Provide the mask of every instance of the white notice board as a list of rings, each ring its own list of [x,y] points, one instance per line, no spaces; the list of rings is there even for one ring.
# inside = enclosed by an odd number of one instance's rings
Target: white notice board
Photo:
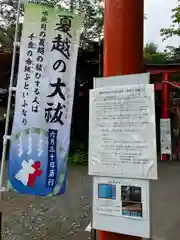
[[[90,107],[89,130],[89,174],[91,175],[117,177],[151,179],[157,179],[157,168],[156,145],[155,114],[154,91],[154,85],[147,84],[143,85],[122,86],[98,88],[90,91]]]
[[[150,78],[150,73],[142,73],[140,74],[132,74],[128,75],[114,76],[108,77],[94,78],[94,88],[98,88],[108,86],[119,86],[136,85],[145,84],[149,84]]]
[[[93,177],[93,216],[92,227],[95,229],[113,232],[146,238],[150,238],[150,215],[149,184],[149,180],[131,179],[116,178],[104,177]]]
[[[171,154],[171,120],[169,119],[160,119],[160,127],[161,143],[161,154]]]

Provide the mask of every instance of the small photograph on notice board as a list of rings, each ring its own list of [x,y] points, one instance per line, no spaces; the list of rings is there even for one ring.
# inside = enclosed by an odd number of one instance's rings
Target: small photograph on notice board
[[[103,199],[108,199],[115,200],[116,198],[116,185],[108,184],[104,184],[100,183],[102,184],[98,184],[98,198]]]
[[[121,192],[122,210],[122,215],[125,216],[138,218],[142,218],[143,217],[142,200],[142,192],[141,187],[129,186],[121,186]]]

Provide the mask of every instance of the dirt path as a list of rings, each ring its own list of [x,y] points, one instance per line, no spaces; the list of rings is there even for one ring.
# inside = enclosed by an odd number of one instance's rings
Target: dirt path
[[[91,200],[91,181],[87,174],[87,167],[76,167],[69,170],[68,182],[69,180],[67,191],[65,195],[51,198],[43,197],[37,197],[20,195],[10,192],[3,195],[3,240],[28,240],[32,239],[43,240],[81,240],[88,239],[88,234],[84,232],[85,227],[87,226],[90,220],[91,212],[90,202]]]
[[[87,167],[76,167],[70,168],[68,178],[69,182],[66,194],[62,196],[51,198],[36,197],[19,195],[15,193],[5,193],[3,199],[3,240],[31,240],[35,239],[40,240],[88,240],[89,235],[84,230],[91,220],[92,183],[90,178],[87,173]],[[180,240],[180,162],[175,163],[170,162],[159,164],[159,180],[153,182],[152,187],[153,202],[152,203],[153,233],[153,240]]]

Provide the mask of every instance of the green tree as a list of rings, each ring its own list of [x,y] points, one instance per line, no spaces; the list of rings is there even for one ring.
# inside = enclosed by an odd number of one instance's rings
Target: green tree
[[[17,12],[18,2],[17,0],[0,0],[0,43],[1,47],[6,48],[12,49],[14,38],[15,29]],[[20,40],[21,34],[22,24],[19,24],[19,28],[18,41]],[[20,12],[20,16],[23,17],[23,9],[21,6]]]
[[[165,51],[166,51],[168,58],[170,61],[178,61],[180,58],[180,47],[168,46],[167,46]]]
[[[178,0],[178,6],[176,8],[172,9],[172,24],[169,28],[165,28],[161,29],[161,35],[163,36],[163,40],[165,40],[173,36],[177,36],[180,37],[180,0]],[[167,46],[167,48],[166,50],[169,56],[170,61],[171,60],[175,60],[180,59],[180,46],[176,48],[176,47],[171,46]]]
[[[61,0],[62,1],[54,0],[49,0],[48,3],[52,5],[56,5],[69,11],[84,15],[84,22],[81,37],[81,47],[86,48],[92,40],[97,40],[103,36],[103,26],[104,16],[103,9],[101,9],[99,4],[99,0],[75,0],[71,1],[65,0],[67,1]],[[17,10],[17,0],[0,0],[0,17],[1,21],[0,34],[0,43],[2,47],[7,46],[12,49],[14,34],[16,20]],[[22,20],[24,13],[23,6],[21,6],[20,14]],[[21,25],[20,27],[20,31],[19,38],[21,34]]]
[[[148,42],[144,48],[144,54],[147,55],[151,55],[157,53],[158,48],[156,44],[151,42],[149,44]]]
[[[178,6],[176,8],[172,9],[172,24],[169,28],[165,28],[161,29],[161,35],[164,36],[164,40],[170,37],[175,36],[180,36],[180,0],[178,0]]]
[[[167,53],[163,52],[159,52],[158,50],[158,46],[154,43],[150,42],[149,44],[148,42],[144,48],[144,58],[147,62],[152,63],[158,64],[162,63],[166,63],[168,59],[167,57]]]

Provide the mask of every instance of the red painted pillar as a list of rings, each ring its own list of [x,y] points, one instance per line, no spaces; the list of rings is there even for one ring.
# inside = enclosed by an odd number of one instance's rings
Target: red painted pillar
[[[105,0],[104,40],[104,76],[112,76],[117,75],[139,73],[144,72],[143,53],[143,34],[144,12],[144,0]]]
[[[167,83],[163,83],[162,92],[162,99],[163,103],[162,110],[162,118],[165,119],[170,118],[170,85]],[[161,159],[162,161],[166,161],[170,159],[170,155],[166,154],[161,154]],[[163,76],[163,80],[168,82],[170,81],[169,77],[169,73],[164,73]]]
[[[141,73],[144,71],[143,56],[143,33],[144,11],[144,0],[105,0],[105,11],[104,34],[104,76],[112,76],[126,74]],[[98,240],[140,240],[141,238],[133,236],[128,236],[102,231],[98,231]]]

